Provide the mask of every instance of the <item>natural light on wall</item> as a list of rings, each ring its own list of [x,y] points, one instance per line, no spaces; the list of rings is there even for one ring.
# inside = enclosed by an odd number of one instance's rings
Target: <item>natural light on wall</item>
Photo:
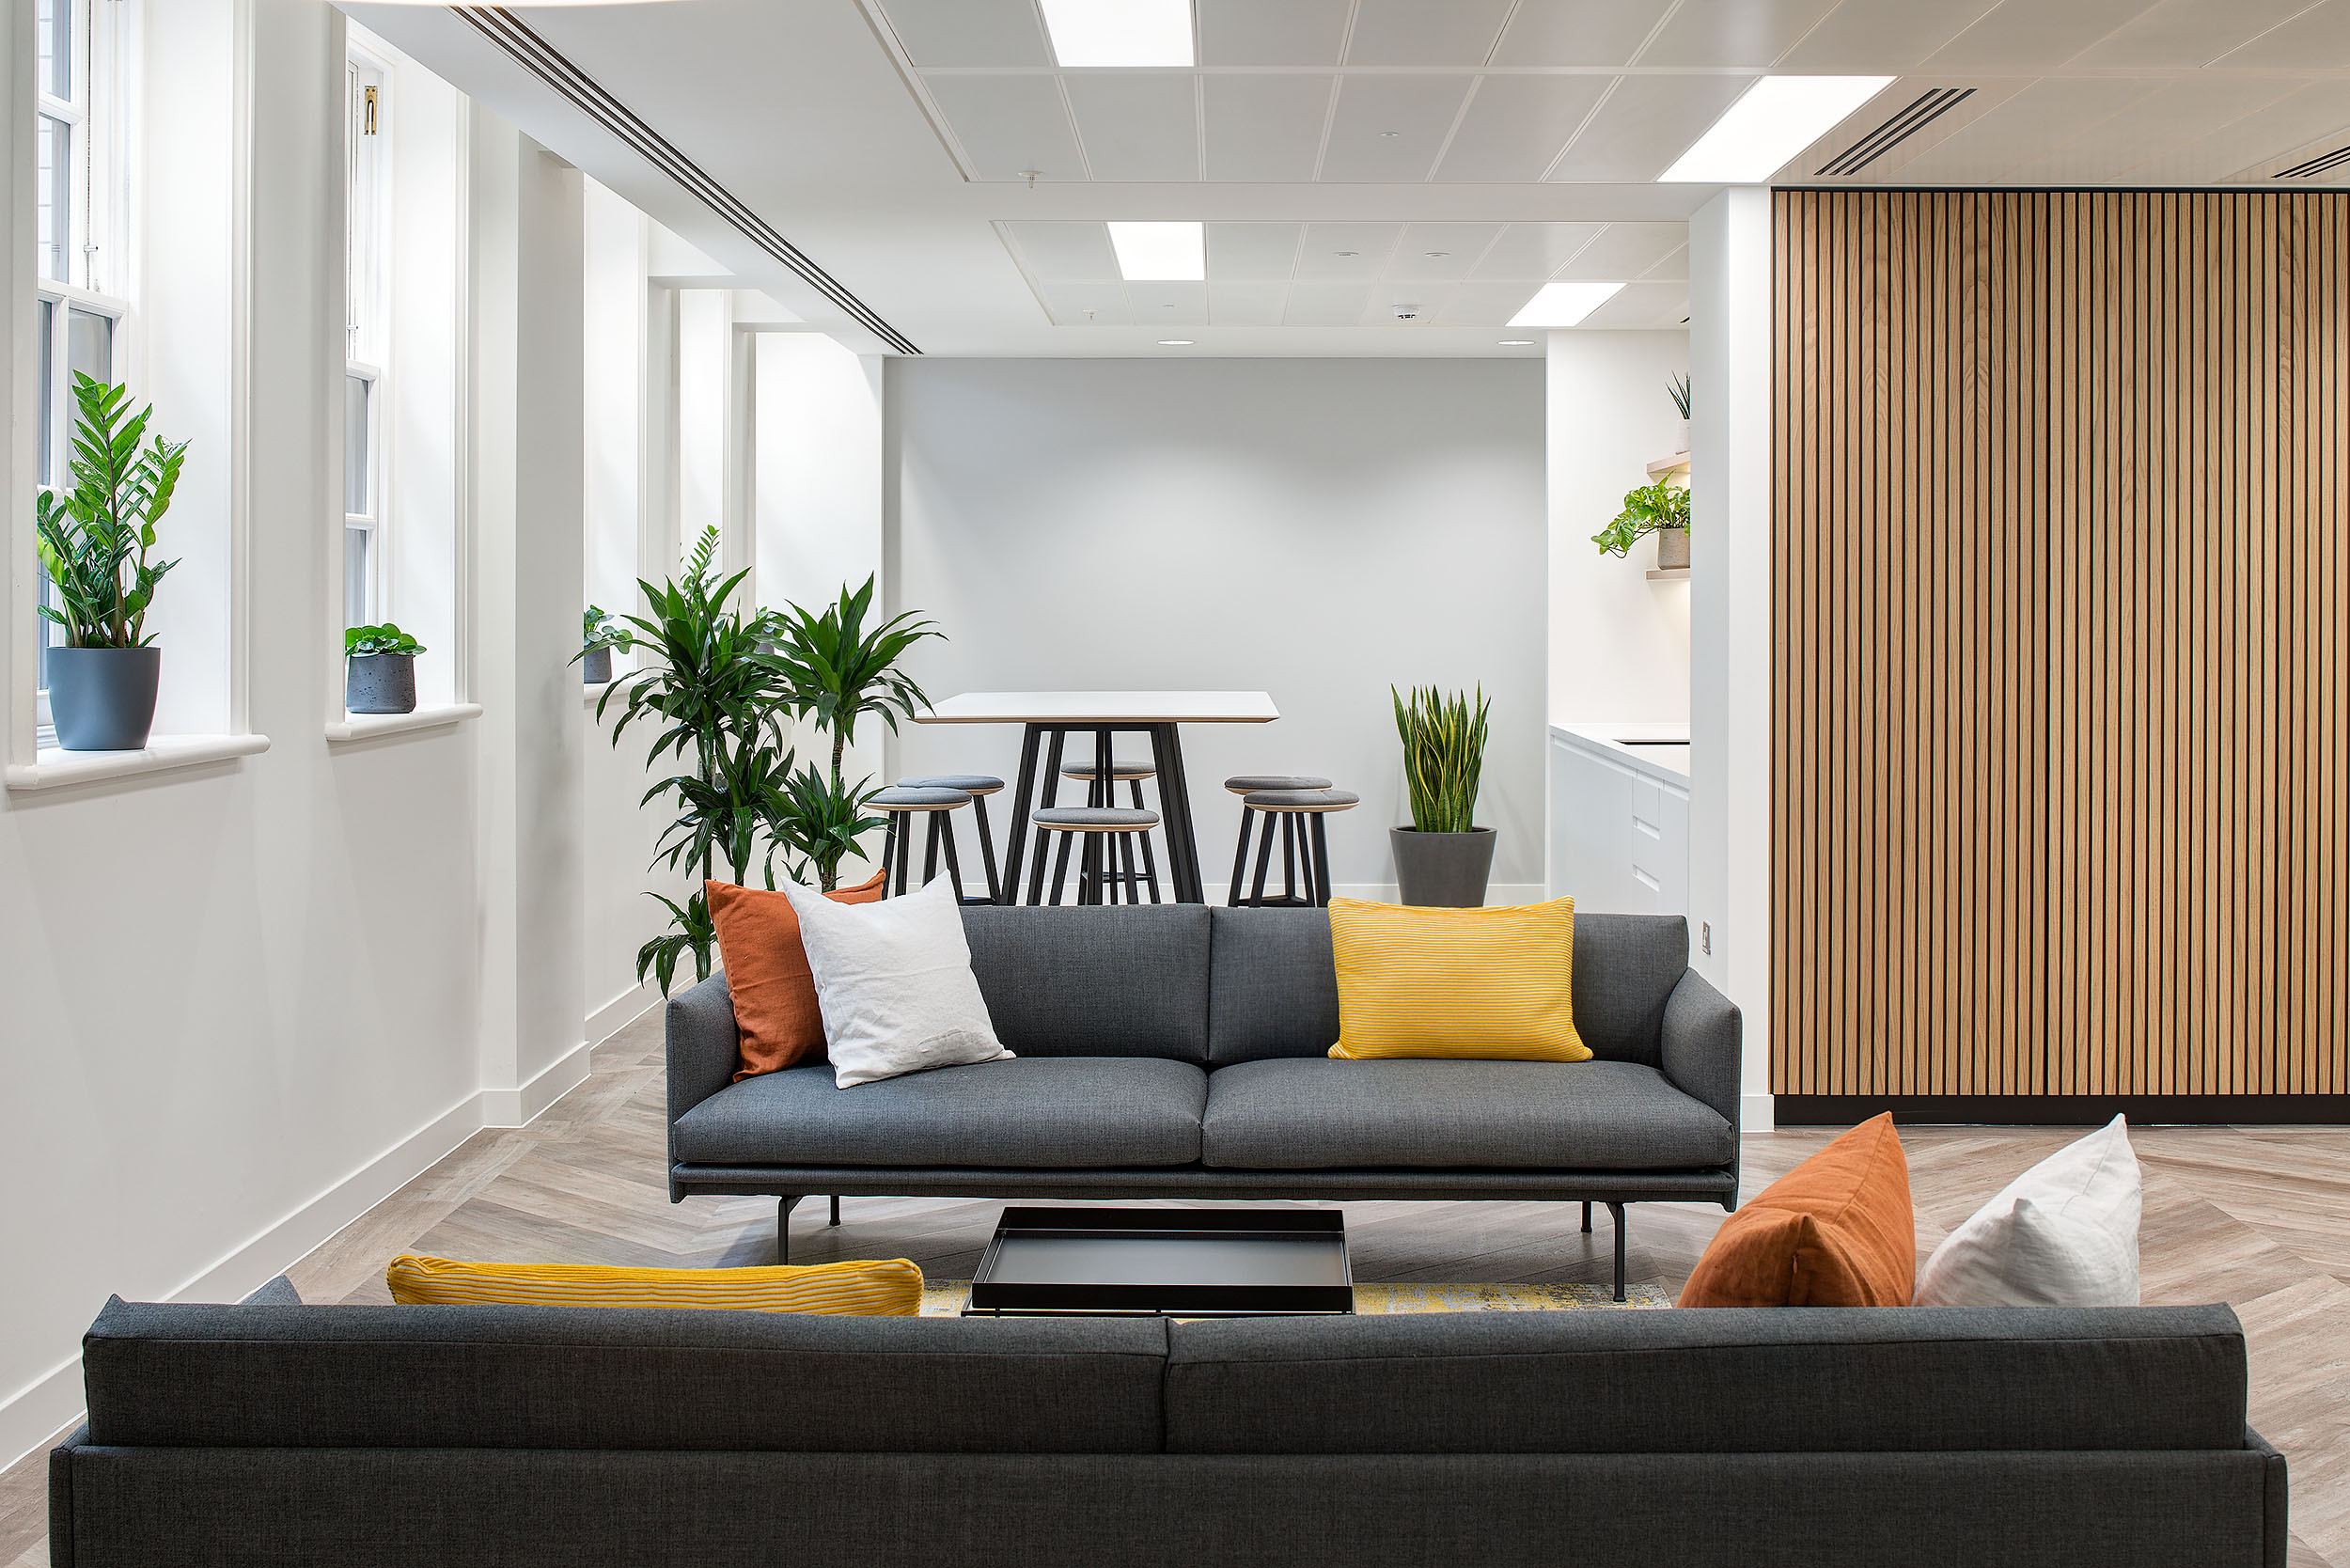
[[[1512,327],[1564,328],[1577,324],[1623,288],[1622,282],[1554,281],[1546,284],[1506,323]]]
[[[1760,80],[1658,179],[1661,182],[1756,183],[1763,181],[1895,79],[1888,76],[1775,76]]]
[[[1058,64],[1063,67],[1191,67],[1196,64],[1191,0],[1039,0]]]
[[[1110,222],[1105,225],[1122,277],[1128,281],[1202,281],[1205,277],[1203,224],[1197,222]]]

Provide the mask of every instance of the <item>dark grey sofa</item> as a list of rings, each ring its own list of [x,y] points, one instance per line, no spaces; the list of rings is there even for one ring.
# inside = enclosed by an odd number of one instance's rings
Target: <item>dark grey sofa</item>
[[[1576,919],[1573,993],[1576,1027],[1596,1059],[1572,1064],[1463,1060],[1331,1061],[1325,1054],[1340,1033],[1327,912],[1176,906],[971,907],[964,912],[975,972],[1000,1038],[1021,1059],[935,1070],[839,1090],[827,1065],[811,1064],[735,1083],[737,1032],[722,973],[671,1000],[666,1016],[670,1194],[776,1195],[785,1257],[791,1206],[808,1194],[1094,1199],[1554,1200],[1606,1202],[1615,1217],[1617,1299],[1624,1297],[1624,1203],[1646,1200],[1736,1202],[1741,1027],[1737,1010],[1687,966],[1687,925],[1680,917],[1587,915]]]
[[[737,1312],[580,1309],[138,1306],[110,1303],[85,1341],[89,1424],[52,1456],[51,1559],[60,1568],[634,1564],[714,1568],[1417,1568],[1642,1562],[1698,1568],[2283,1568],[2287,1550],[2285,1462],[2246,1426],[2245,1341],[2228,1309],[1605,1311],[1221,1321],[833,1319]]]

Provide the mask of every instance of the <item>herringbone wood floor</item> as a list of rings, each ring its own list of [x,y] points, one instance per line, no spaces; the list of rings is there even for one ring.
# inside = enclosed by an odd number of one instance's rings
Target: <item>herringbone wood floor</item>
[[[2147,1179],[2142,1247],[2145,1300],[2159,1303],[2230,1301],[2245,1322],[2252,1349],[2252,1422],[2291,1459],[2295,1568],[2350,1568],[2350,1129],[2154,1128],[2133,1134]],[[766,1199],[667,1200],[664,1166],[663,1068],[657,1011],[596,1049],[591,1078],[525,1129],[482,1133],[294,1266],[290,1277],[309,1301],[384,1301],[384,1263],[407,1249],[463,1258],[713,1267],[775,1261],[774,1203]],[[1613,1245],[1603,1212],[1594,1235],[1583,1236],[1574,1204],[1363,1203],[1346,1207],[1355,1270],[1364,1281],[1606,1281]],[[793,1218],[793,1261],[909,1256],[932,1278],[968,1278],[1000,1206],[988,1201],[847,1199],[840,1230],[825,1229],[822,1201],[804,1203]],[[1906,1129],[1921,1254],[2013,1176],[2075,1135],[2060,1129]],[[1645,1204],[1631,1211],[1632,1277],[1678,1289],[1723,1216],[1713,1209]],[[22,1568],[46,1563],[44,1455],[0,1474],[0,1562]],[[1754,1192],[1831,1137],[1829,1131],[1794,1129],[1748,1134],[1744,1144],[1746,1191]]]

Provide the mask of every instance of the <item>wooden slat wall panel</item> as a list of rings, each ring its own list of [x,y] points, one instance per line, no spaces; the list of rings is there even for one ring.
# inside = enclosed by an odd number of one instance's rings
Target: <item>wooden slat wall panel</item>
[[[1776,198],[1774,1090],[1780,1094],[1883,1096],[2342,1094],[2350,1089],[2350,192],[1791,192]]]

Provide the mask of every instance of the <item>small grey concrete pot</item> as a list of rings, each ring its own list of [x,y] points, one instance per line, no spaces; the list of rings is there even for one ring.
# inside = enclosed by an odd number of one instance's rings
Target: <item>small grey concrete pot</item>
[[[1657,531],[1657,565],[1660,570],[1685,569],[1690,566],[1689,535],[1685,528],[1669,528]]]
[[[149,738],[159,690],[161,650],[152,646],[128,649],[96,648],[52,648],[48,653],[52,713],[59,747],[74,751],[134,751],[146,748]]]
[[[352,655],[347,659],[346,708],[352,714],[394,714],[413,713],[417,705],[414,654]]]
[[[1495,829],[1478,827],[1461,833],[1423,832],[1412,827],[1391,827],[1390,841],[1398,874],[1399,902],[1407,906],[1473,908],[1484,905],[1496,839]]]
[[[584,683],[589,685],[607,685],[612,680],[612,650],[608,647],[601,647],[587,651],[582,661]]]

